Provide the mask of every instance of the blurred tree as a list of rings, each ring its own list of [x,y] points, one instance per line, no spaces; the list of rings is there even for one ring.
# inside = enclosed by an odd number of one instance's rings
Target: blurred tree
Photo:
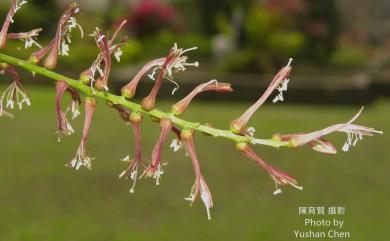
[[[339,31],[340,33],[340,17],[336,2],[335,0],[329,0],[325,1],[319,0],[304,0],[305,6],[305,10],[302,18],[300,22],[303,31],[305,31],[307,39],[307,44],[305,54],[309,59],[321,62],[327,61],[336,47]]]
[[[252,0],[243,0],[239,1],[231,0],[215,0],[211,1],[207,0],[199,0],[195,2],[197,2],[200,16],[202,21],[202,29],[204,33],[209,35],[216,34],[218,29],[217,29],[215,24],[217,16],[221,14],[225,15],[229,18],[231,17],[235,8],[238,7],[245,9],[249,8],[251,4]]]

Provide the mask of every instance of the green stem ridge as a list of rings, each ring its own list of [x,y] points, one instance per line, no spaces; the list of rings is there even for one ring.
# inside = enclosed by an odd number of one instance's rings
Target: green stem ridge
[[[244,136],[235,134],[232,131],[214,128],[207,125],[203,125],[197,122],[188,121],[177,117],[172,113],[154,109],[150,111],[144,110],[141,105],[127,100],[125,97],[112,94],[107,92],[97,91],[92,91],[91,88],[80,81],[70,78],[58,73],[49,70],[45,68],[34,64],[30,62],[0,53],[0,62],[4,62],[24,69],[34,74],[38,74],[47,77],[56,81],[63,80],[67,82],[72,87],[88,96],[95,96],[115,104],[119,104],[128,108],[133,111],[137,111],[158,119],[169,118],[175,125],[179,126],[183,129],[188,128],[209,134],[210,135],[216,137],[223,137],[238,142],[243,142],[254,143],[278,148],[282,146],[290,146],[289,141],[282,141],[271,139],[260,139],[248,136]]]

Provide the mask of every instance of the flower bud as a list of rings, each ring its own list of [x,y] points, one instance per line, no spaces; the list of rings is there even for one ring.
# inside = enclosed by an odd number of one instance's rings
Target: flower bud
[[[98,78],[95,82],[95,85],[94,86],[97,90],[102,91],[108,90],[108,88],[106,84],[103,80],[102,78]]]
[[[92,71],[90,69],[86,69],[88,70],[84,70],[81,74],[80,73],[79,80],[86,85],[88,85],[91,81]]]
[[[49,69],[53,69],[55,68],[57,64],[58,54],[58,49],[53,47],[49,54],[46,58],[44,62],[44,66]]]
[[[135,89],[134,85],[128,85],[124,87],[121,90],[121,95],[127,99],[130,99],[134,97],[135,93]]]
[[[180,134],[181,139],[183,140],[187,140],[187,141],[192,139],[194,134],[194,131],[191,129],[183,129]]]
[[[134,111],[132,113],[131,111],[130,117],[130,121],[133,123],[140,123],[142,120],[142,114],[140,112]]]
[[[142,105],[143,109],[147,110],[148,111],[153,110],[155,106],[155,97],[153,96],[149,96],[145,97],[142,101]]]

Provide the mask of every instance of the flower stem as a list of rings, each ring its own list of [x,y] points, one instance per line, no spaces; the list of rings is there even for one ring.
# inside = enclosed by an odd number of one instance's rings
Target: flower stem
[[[207,125],[203,125],[197,122],[188,121],[177,117],[171,112],[165,112],[155,109],[148,111],[143,109],[141,105],[127,100],[122,96],[115,95],[104,91],[97,91],[93,92],[90,87],[86,85],[81,81],[70,78],[63,75],[39,66],[27,61],[3,54],[0,53],[0,62],[4,62],[24,69],[34,74],[38,74],[47,77],[56,81],[62,80],[66,81],[68,85],[88,96],[92,96],[100,98],[113,103],[114,104],[119,104],[128,108],[133,111],[137,111],[156,118],[161,119],[166,118],[170,119],[172,123],[182,128],[182,129],[187,128],[206,133],[215,137],[220,137],[232,140],[236,142],[243,142],[254,143],[278,148],[282,146],[290,147],[290,143],[287,141],[283,141],[271,139],[259,139],[248,136],[238,135],[229,130],[218,129]]]

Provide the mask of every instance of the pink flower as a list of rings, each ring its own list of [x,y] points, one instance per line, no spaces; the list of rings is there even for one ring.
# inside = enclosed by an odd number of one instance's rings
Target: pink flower
[[[291,58],[288,63],[285,67],[281,68],[272,81],[262,96],[238,118],[232,121],[230,125],[230,129],[237,134],[241,134],[244,130],[248,122],[253,115],[257,110],[268,98],[275,89],[279,90],[279,94],[274,98],[273,102],[282,101],[284,100],[283,96],[283,92],[287,90],[287,85],[289,81],[288,77],[292,70],[291,64],[292,60]]]
[[[3,116],[13,117],[14,116],[4,109],[14,109],[16,105],[21,111],[24,104],[30,107],[31,102],[22,85],[20,81],[20,77],[13,66],[5,63],[0,64],[0,68],[4,70],[13,78],[12,82],[6,89],[3,93],[0,98],[0,117]]]
[[[162,152],[162,148],[163,148],[167,138],[172,128],[172,124],[170,120],[165,118],[160,120],[160,124],[161,130],[160,136],[157,142],[154,147],[152,154],[151,160],[151,164],[145,169],[141,177],[142,178],[143,176],[148,177],[152,177],[157,180],[156,181],[156,185],[159,185],[159,180],[164,172],[162,168],[161,159]]]
[[[173,73],[180,71],[184,71],[186,68],[186,66],[193,66],[197,67],[199,65],[198,62],[190,63],[187,62],[187,57],[182,54],[192,50],[197,49],[197,47],[186,49],[178,48],[176,43],[175,43],[162,65],[154,68],[151,74],[147,75],[153,80],[155,80],[155,84],[147,97],[142,100],[142,107],[146,110],[152,110],[155,106],[155,100],[164,78],[168,80],[176,85],[172,92],[173,95],[178,88],[178,84],[173,81]],[[155,79],[154,75],[159,68],[160,70],[157,79]]]
[[[201,199],[206,209],[209,221],[211,219],[210,210],[213,206],[212,196],[207,184],[204,179],[201,172],[199,162],[195,151],[193,137],[193,130],[189,129],[181,131],[181,138],[186,150],[192,161],[193,168],[195,173],[195,182],[191,189],[190,196],[184,199],[191,202],[191,206],[195,202],[199,195],[200,194]]]
[[[281,193],[282,191],[278,186],[290,185],[300,190],[304,189],[300,186],[298,186],[298,182],[293,177],[286,173],[274,167],[260,158],[260,157],[256,155],[247,143],[242,142],[237,144],[237,149],[246,156],[253,160],[258,164],[264,168],[273,180],[275,182],[275,186],[276,188],[274,192],[274,195]]]
[[[42,28],[36,28],[38,29],[34,29],[28,32],[14,33],[8,33],[7,35],[7,39],[16,40],[20,40],[24,42],[25,43],[24,48],[25,46],[25,49],[29,48],[34,45],[42,49],[42,47],[36,40],[39,34],[42,30]]]
[[[134,96],[139,82],[144,75],[152,68],[157,67],[155,66],[160,66],[164,63],[165,59],[166,58],[160,58],[151,61],[145,64],[141,69],[133,78],[130,82],[123,87],[121,89],[122,96],[123,96],[129,99],[133,97]]]
[[[107,91],[109,90],[107,84],[108,84],[108,80],[111,68],[111,54],[109,48],[108,42],[105,35],[102,35],[99,29],[97,28],[94,33],[93,35],[95,39],[95,41],[100,51],[101,57],[104,63],[104,70],[100,69],[100,64],[96,66],[102,78],[98,78],[95,83],[95,88],[101,91],[103,90]]]
[[[56,133],[57,133],[58,137],[58,142],[60,142],[62,138],[63,135],[68,136],[75,132],[67,119],[65,114],[61,109],[61,101],[64,94],[69,87],[69,86],[66,81],[62,80],[61,80],[57,82],[56,87],[56,107],[57,123],[58,129]]]
[[[363,106],[354,117],[346,123],[336,124],[314,132],[284,135],[284,138],[289,140],[293,147],[299,147],[309,143],[313,148],[315,150],[328,153],[326,150],[331,150],[328,152],[335,152],[335,148],[331,146],[331,143],[322,139],[322,137],[331,133],[336,132],[343,132],[347,134],[347,139],[342,148],[343,151],[348,151],[351,146],[355,146],[358,140],[362,140],[363,136],[372,136],[375,134],[382,134],[384,133],[373,128],[354,124],[352,123],[359,117],[363,110]]]
[[[172,106],[172,108],[171,112],[175,114],[175,115],[179,115],[183,114],[194,97],[198,94],[202,92],[209,91],[213,91],[227,93],[234,91],[229,83],[220,83],[216,80],[211,80],[211,81],[199,85],[189,94],[184,98]]]
[[[83,36],[83,31],[80,25],[76,21],[75,14],[79,12],[78,3],[71,3],[63,14],[58,22],[56,34],[52,41],[45,47],[33,53],[30,57],[30,61],[34,63],[39,63],[46,55],[46,59],[44,61],[44,65],[46,68],[53,69],[57,66],[57,60],[59,55],[68,56],[71,32],[74,28],[78,28],[81,33],[82,38]]]
[[[100,30],[97,27],[92,35],[95,39],[95,41],[100,51],[97,57],[92,64],[91,67],[84,71],[80,75],[80,80],[87,85],[89,82],[92,88],[95,83],[97,90],[109,90],[107,85],[111,67],[111,54],[113,54],[119,63],[122,52],[120,46],[124,44],[128,36],[124,36],[118,43],[113,43],[116,41],[126,22],[127,21],[123,21],[116,29],[110,39],[108,39],[108,36],[102,34]],[[96,72],[98,72],[100,76],[95,79]]]
[[[142,154],[141,137],[141,127],[142,117],[141,113],[137,112],[133,112],[129,113],[129,111],[123,109],[119,110],[120,114],[123,119],[126,119],[127,115],[127,120],[133,128],[135,146],[134,149],[135,149],[134,158],[132,159],[128,156],[127,156],[121,160],[129,163],[129,167],[119,175],[119,179],[123,177],[126,179],[130,178],[134,182],[130,189],[130,193],[134,193],[136,182],[138,177],[138,173],[139,165],[141,161]]]
[[[96,101],[95,99],[91,97],[87,97],[84,102],[85,102],[85,115],[83,132],[80,144],[77,151],[75,156],[70,162],[66,164],[66,166],[74,168],[77,170],[82,166],[89,168],[87,169],[91,169],[91,161],[95,158],[91,158],[88,153],[87,150],[86,146],[89,133],[90,129],[91,123],[96,106]]]

